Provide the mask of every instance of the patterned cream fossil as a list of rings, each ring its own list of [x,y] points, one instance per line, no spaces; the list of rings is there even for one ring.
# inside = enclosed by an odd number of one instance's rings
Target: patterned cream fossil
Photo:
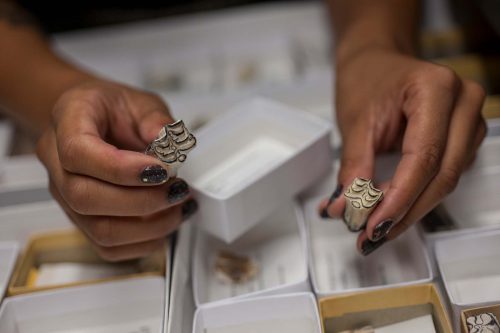
[[[500,333],[500,324],[496,316],[492,313],[481,313],[481,314],[470,316],[466,319],[468,330],[469,333]]]
[[[189,131],[182,120],[179,120],[173,123],[165,125],[161,130],[158,136],[147,148],[146,153],[157,158],[167,165],[167,170],[170,177],[176,177],[178,168],[184,163],[187,158],[187,153],[195,147],[196,143],[196,138]]]
[[[344,194],[346,201],[346,205],[343,218],[349,230],[354,232],[362,230],[366,225],[369,216],[383,197],[383,192],[373,186],[373,181],[361,178],[355,178]]]

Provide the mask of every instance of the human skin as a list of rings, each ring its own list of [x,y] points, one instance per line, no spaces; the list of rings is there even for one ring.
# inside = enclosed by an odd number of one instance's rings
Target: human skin
[[[345,190],[355,177],[373,178],[375,156],[386,151],[399,151],[402,157],[392,178],[377,186],[384,190],[384,198],[370,216],[366,228],[358,237],[357,246],[362,254],[367,255],[389,240],[394,239],[436,206],[441,200],[455,188],[461,175],[474,158],[477,150],[486,134],[486,127],[481,111],[485,96],[483,88],[473,81],[462,79],[448,68],[418,59],[416,55],[416,33],[418,24],[419,0],[356,0],[328,0],[335,35],[336,83],[336,117],[342,138],[342,151],[338,182]],[[342,195],[334,195],[334,200],[325,199],[320,203],[319,210],[324,217],[341,217],[345,207],[345,200]],[[383,228],[379,227],[384,221],[390,221]],[[383,234],[373,235],[378,230],[384,230]]]
[[[158,160],[143,153],[146,147],[157,135],[163,125],[173,121],[166,104],[156,95],[103,79],[82,70],[65,61],[53,52],[47,40],[38,31],[27,14],[10,2],[0,2],[0,101],[8,112],[39,137],[37,148],[38,157],[47,168],[51,193],[77,227],[81,229],[91,241],[100,255],[107,260],[116,261],[145,256],[164,245],[165,237],[176,229],[197,207],[185,182],[180,179],[167,180],[167,173]]]

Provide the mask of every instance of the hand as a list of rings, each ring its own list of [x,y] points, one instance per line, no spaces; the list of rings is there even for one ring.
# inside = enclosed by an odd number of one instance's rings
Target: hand
[[[70,218],[91,240],[102,257],[112,262],[144,256],[163,245],[165,237],[176,229],[180,223],[197,210],[197,204],[190,196],[189,186],[182,180],[175,178],[166,182],[168,176],[160,161],[143,153],[146,147],[157,135],[164,124],[174,122],[166,106],[157,96],[114,83],[98,80],[93,80],[79,85],[62,94],[53,108],[52,123],[39,140],[37,154],[49,173],[51,192]]]
[[[473,161],[476,152],[486,133],[485,122],[480,113],[486,92],[477,83],[461,79],[448,68],[419,60],[388,49],[373,48],[364,50],[338,60],[337,71],[337,118],[343,141],[343,149],[337,183],[343,185],[343,190],[339,188],[330,200],[324,199],[319,208],[323,216],[340,217],[346,204],[342,194],[355,177],[373,178],[375,156],[379,153],[396,149],[401,151],[402,157],[392,178],[388,182],[376,185],[384,191],[384,199],[370,215],[366,228],[359,236],[357,247],[366,256],[385,242],[396,237],[431,210],[449,193],[454,190],[464,169]]]

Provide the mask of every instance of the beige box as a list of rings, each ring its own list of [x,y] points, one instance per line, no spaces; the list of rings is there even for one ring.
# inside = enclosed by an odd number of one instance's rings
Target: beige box
[[[8,296],[21,294],[65,287],[84,285],[101,282],[149,276],[165,276],[165,251],[158,251],[146,258],[119,263],[108,263],[99,257],[88,240],[79,231],[62,231],[38,235],[32,238],[28,243],[17,264],[8,287]],[[97,268],[107,273],[92,273],[91,276],[100,276],[89,278],[89,274],[82,273],[79,277],[78,267],[72,268],[71,277],[68,281],[68,271],[55,273],[54,281],[65,281],[61,282],[38,284],[41,276],[41,266],[45,264],[60,264],[62,263],[89,265]]]
[[[333,296],[319,300],[319,307],[324,333],[336,333],[344,330],[360,328],[366,325],[371,325],[375,327],[384,326],[431,314],[434,322],[436,333],[453,333],[441,299],[433,283],[423,285],[402,287],[357,293],[341,296]]]
[[[466,321],[469,316],[475,316],[484,313],[491,313],[496,316],[497,319],[500,318],[500,304],[497,304],[489,306],[474,308],[466,309],[462,311],[461,312],[461,332],[464,333],[470,333]]]

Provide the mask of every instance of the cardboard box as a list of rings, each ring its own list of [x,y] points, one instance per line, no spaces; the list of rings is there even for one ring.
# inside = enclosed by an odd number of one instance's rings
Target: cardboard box
[[[308,237],[309,269],[314,292],[320,298],[332,295],[372,289],[386,288],[404,285],[430,283],[434,277],[429,254],[416,228],[412,227],[396,239],[385,244],[367,257],[362,256],[356,249],[357,233],[351,233],[340,219],[322,219],[318,213],[318,206],[321,200],[331,194],[325,192],[304,201],[304,213]],[[327,181],[333,189],[335,183]]]
[[[99,257],[88,240],[79,231],[65,231],[41,235],[32,238],[25,249],[13,274],[8,291],[8,295],[15,295],[65,287],[82,285],[107,281],[148,276],[163,276],[165,272],[165,253],[160,250],[149,257],[137,260],[119,263],[108,263]],[[70,268],[58,268],[57,264],[71,264]],[[47,272],[48,268],[44,271],[43,265],[52,265],[51,272]]]
[[[182,224],[177,234],[176,245],[174,253],[173,267],[172,271],[168,310],[164,318],[164,322],[163,333],[183,333],[192,331],[193,319],[196,308],[194,301],[192,286],[191,264],[194,241],[195,230],[191,222]]]
[[[308,277],[305,232],[303,222],[298,204],[292,201],[281,206],[273,214],[236,241],[229,245],[211,236],[200,230],[197,235],[194,249],[193,268],[193,287],[195,302],[198,306],[210,302],[224,302],[240,298],[294,292],[309,291],[310,287]],[[248,281],[239,283],[223,282],[217,274],[215,267],[216,259],[220,250],[226,250],[232,253],[249,257],[257,264],[257,275]]]
[[[4,169],[4,161],[10,152],[10,147],[14,130],[12,123],[8,121],[4,120],[0,120],[0,180],[3,175]]]
[[[222,304],[212,304],[203,306],[196,311],[194,319],[193,333],[224,333],[228,332],[235,333],[264,332],[311,333],[321,333],[321,328],[316,301],[313,294],[309,293],[292,294],[269,296],[243,300]]]
[[[452,238],[440,240],[436,242],[435,249],[436,259],[446,291],[452,307],[455,322],[459,321],[461,311],[467,308],[485,306],[494,304],[500,302],[500,266],[495,264],[498,260],[500,253],[500,230],[487,233],[473,234]]]
[[[138,279],[110,282],[96,285],[75,287],[10,297],[5,300],[0,309],[0,333],[48,333],[57,332],[80,333],[127,332],[159,332],[161,328],[164,299],[164,290],[165,282],[163,277],[150,277]]]
[[[237,107],[207,125],[197,132],[198,146],[188,157],[189,161],[180,171],[180,175],[188,180],[195,191],[200,207],[199,213],[194,217],[207,232],[227,242],[233,241],[268,216],[281,205],[309,186],[325,172],[330,161],[329,133],[332,127],[328,122],[311,115],[265,99],[254,99]]]
[[[350,329],[354,329],[369,325],[376,327],[384,326],[430,314],[432,315],[435,327],[437,333],[453,333],[442,302],[433,284],[418,285],[393,288],[356,293],[340,296],[333,296],[319,300],[320,314],[324,333],[335,333]]]
[[[464,333],[470,333],[470,329],[469,331],[467,323],[467,318],[471,316],[476,316],[485,313],[492,313],[496,318],[500,320],[500,303],[494,305],[483,307],[476,308],[472,308],[461,311],[461,332]]]
[[[0,241],[16,241],[22,248],[34,234],[65,230],[72,230],[75,228],[56,201],[52,200],[51,201],[23,204],[0,208]]]
[[[48,190],[48,179],[46,170],[35,155],[19,155],[21,156],[7,157],[1,163],[3,167],[3,173],[0,174],[0,208],[12,205],[32,203],[51,200],[51,196]]]
[[[483,143],[479,150],[473,166],[463,174],[455,191],[448,195],[434,212],[424,219],[422,226],[426,240],[432,248],[437,240],[480,232],[486,232],[500,228],[500,208],[498,204],[500,200],[500,188],[497,183],[500,176],[500,137],[488,137]]]
[[[0,242],[0,304],[2,300],[6,290],[13,270],[16,263],[18,252],[18,247],[17,243],[13,242]]]

